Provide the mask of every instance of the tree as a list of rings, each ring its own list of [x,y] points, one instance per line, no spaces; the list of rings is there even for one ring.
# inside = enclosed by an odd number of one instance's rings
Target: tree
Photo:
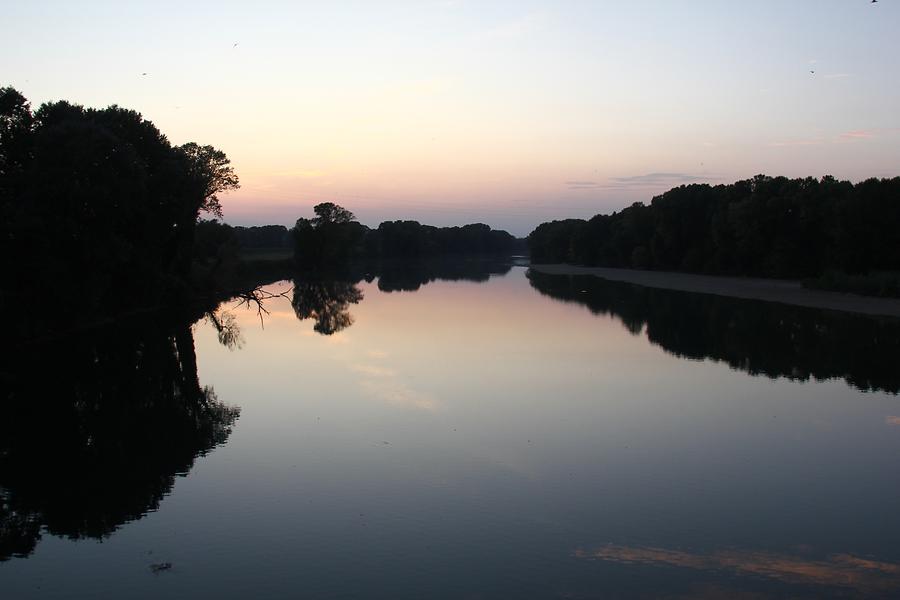
[[[363,243],[368,229],[356,221],[352,212],[333,203],[328,202],[318,204],[313,208],[316,215],[313,219],[299,218],[292,231],[295,244],[295,259],[298,263],[308,267],[316,267],[326,265],[333,265],[361,257],[363,250]]]
[[[26,99],[13,88],[0,88],[0,254],[14,257],[0,285],[0,305],[27,305],[44,330],[140,307],[156,306],[183,298],[191,286],[191,266],[198,217],[204,212],[221,215],[220,194],[238,188],[238,179],[225,154],[215,148],[191,143],[175,148],[153,124],[135,111],[115,106],[96,110],[64,101],[46,103],[32,112]],[[70,301],[55,310],[42,310],[36,298],[50,297],[59,288],[67,289]]]
[[[354,214],[348,210],[340,206],[330,202],[317,204],[313,209],[317,216],[311,220],[314,227],[326,226],[333,224],[344,224],[352,222],[356,220]]]
[[[188,173],[196,187],[198,204],[195,210],[195,218],[199,218],[200,211],[209,213],[221,219],[223,215],[218,195],[224,192],[239,189],[239,180],[232,167],[225,153],[209,145],[201,146],[192,142],[182,145],[179,149],[188,159]]]
[[[491,229],[488,225],[479,223],[456,227],[437,228],[414,221],[384,221],[375,231],[357,222],[351,211],[329,202],[314,206],[316,217],[298,219],[292,231],[295,245],[295,261],[305,267],[333,266],[353,260],[366,259],[409,258],[444,255],[513,254],[518,248],[518,241],[507,232]]]
[[[8,187],[13,176],[19,174],[27,157],[27,146],[34,121],[30,106],[26,98],[13,87],[0,88],[0,200],[7,198]]]
[[[829,177],[792,179],[762,175],[727,185],[682,185],[654,198],[649,207],[639,203],[608,215],[598,215],[587,221],[556,221],[539,225],[528,237],[533,262],[563,261],[590,265],[692,271],[714,274],[795,278],[822,278],[831,271],[870,277],[870,282],[858,279],[859,291],[885,288],[884,283],[900,279],[900,242],[900,178],[873,179],[854,184]]]

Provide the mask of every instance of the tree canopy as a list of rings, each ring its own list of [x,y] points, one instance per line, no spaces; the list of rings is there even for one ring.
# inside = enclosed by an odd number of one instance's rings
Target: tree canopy
[[[8,87],[0,91],[0,251],[13,258],[9,276],[0,285],[0,303],[13,304],[27,296],[30,302],[65,288],[70,298],[63,320],[118,311],[156,303],[187,289],[195,228],[201,214],[221,215],[220,194],[238,188],[239,181],[225,154],[215,148],[191,143],[174,147],[161,132],[138,112],[114,106],[98,110],[63,101],[46,103],[34,111],[21,93]]]
[[[868,180],[855,184],[830,177],[795,179],[761,176],[727,185],[683,185],[654,198],[649,206],[639,203],[608,215],[598,215],[588,220],[567,220],[540,224],[527,238],[533,262],[566,262],[613,267],[686,271],[702,273],[795,278],[816,277],[829,270],[852,273],[900,269],[900,178]]]
[[[345,224],[356,221],[354,214],[348,210],[340,206],[330,202],[316,204],[313,208],[316,217],[312,219],[313,226],[317,227],[338,224]]]
[[[518,247],[518,240],[505,231],[493,230],[486,224],[471,224],[460,227],[437,227],[421,224],[415,221],[384,221],[374,230],[357,222],[352,212],[332,203],[322,203],[314,207],[316,217],[312,219],[303,218],[298,219],[292,231],[294,240],[296,262],[302,266],[332,265],[355,260],[393,258],[416,258],[446,254],[485,254],[489,255],[512,254]]]

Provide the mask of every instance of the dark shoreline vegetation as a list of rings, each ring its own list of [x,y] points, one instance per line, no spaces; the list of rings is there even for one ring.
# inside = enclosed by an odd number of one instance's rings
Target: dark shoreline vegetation
[[[21,93],[8,87],[0,89],[0,252],[11,259],[0,283],[0,308],[19,315],[11,329],[14,340],[37,341],[156,313],[188,315],[203,314],[228,297],[250,294],[262,284],[293,277],[294,272],[321,273],[357,269],[360,262],[371,272],[392,269],[389,263],[397,257],[416,259],[471,255],[497,256],[524,249],[524,241],[481,224],[439,229],[412,221],[385,222],[374,230],[357,223],[350,212],[329,202],[317,205],[314,219],[300,219],[290,232],[284,226],[232,227],[215,220],[223,216],[218,196],[239,187],[239,180],[223,151],[193,143],[174,147],[153,124],[134,111],[115,106],[97,110],[63,101],[45,103],[34,111]],[[200,220],[204,213],[214,219]]]
[[[224,399],[229,382],[215,379],[223,400],[200,377],[194,326],[204,319],[221,345],[238,350],[246,344],[235,311],[249,309],[265,321],[268,302],[289,302],[295,318],[325,337],[354,326],[354,308],[372,288],[391,293],[413,292],[434,281],[482,282],[511,272],[513,255],[526,252],[524,241],[482,224],[438,228],[411,221],[387,221],[373,229],[358,223],[351,212],[330,202],[314,206],[315,217],[298,219],[295,226],[234,227],[201,216],[222,217],[218,196],[239,186],[225,153],[196,143],[174,146],[140,114],[114,106],[99,111],[57,101],[33,111],[18,91],[0,88],[0,237],[8,266],[0,285],[0,306],[14,317],[10,330],[15,352],[0,368],[3,414],[0,420],[0,563],[33,555],[45,535],[75,540],[103,540],[160,508],[180,477],[188,477],[198,460],[229,441],[242,410]],[[615,316],[634,335],[643,335],[667,352],[687,359],[720,361],[749,375],[800,381],[840,379],[858,390],[898,394],[900,382],[894,363],[900,353],[898,321],[606,282],[595,277],[553,276],[530,271],[531,288],[552,299],[584,305],[594,314]],[[877,294],[897,284],[888,271],[895,267],[887,251],[876,260],[868,253],[891,241],[896,232],[878,230],[855,264],[873,268],[867,275],[825,270],[826,286],[856,289],[880,276]],[[550,226],[557,242],[568,248],[562,259],[575,260],[574,249],[602,248],[589,238],[591,220],[569,228],[545,223],[528,239],[532,246]],[[651,237],[647,251],[630,249],[628,267],[669,268],[669,263],[650,263],[655,251],[669,252]],[[647,207],[622,210],[624,222],[643,223]],[[484,312],[480,295],[474,305],[490,319],[508,307],[504,303]],[[152,574],[173,567],[146,553]],[[203,356],[214,341],[197,336]],[[631,231],[610,217],[609,231]],[[534,338],[533,349],[543,351],[546,338]],[[588,353],[581,357],[593,369],[597,359]],[[519,354],[514,351],[501,360],[514,363]],[[265,387],[269,372],[252,383]],[[520,313],[510,309],[505,316],[520,320]],[[529,327],[527,320],[504,329]]]
[[[526,251],[525,241],[501,230],[495,230],[481,223],[450,227],[438,227],[421,224],[415,221],[384,221],[375,230],[358,222],[351,211],[328,201],[314,206],[314,218],[299,218],[292,229],[277,225],[250,227],[232,226],[213,220],[199,221],[195,259],[208,270],[220,269],[223,265],[263,266],[266,262],[294,267],[301,272],[335,272],[363,263],[371,264],[400,259],[414,260],[456,257],[487,257],[508,256]]]
[[[0,308],[19,316],[13,327],[13,336],[26,340],[49,332],[70,330],[78,325],[162,307],[189,306],[198,294],[206,293],[191,276],[194,259],[196,223],[201,213],[221,216],[219,195],[240,185],[226,155],[215,148],[191,143],[174,147],[159,130],[137,112],[114,106],[104,109],[89,109],[63,101],[48,103],[33,111],[25,98],[13,88],[1,88],[0,93],[0,239],[3,255],[9,257],[0,290]]]
[[[528,237],[528,245],[533,263],[565,263],[595,266],[675,271],[720,275],[802,279],[808,287],[883,296],[900,296],[900,177],[868,180],[855,184],[830,177],[795,179],[761,176],[727,185],[696,184],[680,186],[654,198],[649,206],[638,202],[623,210],[585,220],[571,219],[540,224]]]

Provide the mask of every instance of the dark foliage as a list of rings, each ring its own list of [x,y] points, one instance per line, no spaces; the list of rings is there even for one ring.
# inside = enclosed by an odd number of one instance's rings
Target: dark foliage
[[[606,280],[592,276],[569,276],[549,275],[530,270],[527,275],[533,288],[552,298],[584,305],[593,313],[614,315],[635,335],[645,332],[649,341],[677,356],[695,359],[710,359],[727,363],[731,368],[752,374],[801,380],[839,378],[864,391],[900,392],[900,371],[896,366],[896,357],[900,355],[900,323],[897,319],[872,317],[750,300],[651,288]]]
[[[239,244],[234,228],[217,220],[201,220],[197,223],[193,248],[194,261],[223,260],[227,256],[235,253]]]
[[[352,261],[400,258],[410,259],[443,255],[510,255],[520,249],[517,239],[505,231],[493,230],[488,225],[480,224],[440,228],[421,224],[415,221],[390,221],[381,223],[375,231],[358,223],[352,213],[332,203],[323,203],[313,207],[317,216],[312,219],[300,218],[292,230],[296,262],[303,267],[334,266]]]
[[[285,226],[279,225],[267,225],[263,226],[256,226],[250,227],[236,226],[231,229],[240,248],[248,249],[273,248],[287,248],[291,246],[291,236],[289,231]]]
[[[89,109],[63,101],[45,104],[33,112],[26,99],[13,88],[0,88],[0,252],[9,259],[0,284],[0,308],[34,306],[37,317],[20,324],[26,335],[101,316],[109,316],[183,296],[188,288],[191,264],[196,252],[210,255],[211,249],[194,249],[196,223],[201,212],[222,215],[218,195],[239,185],[225,154],[211,147],[192,143],[173,147],[161,132],[137,112],[114,106],[104,109]],[[64,289],[68,302],[50,307],[40,305],[41,298],[56,298]]]
[[[294,242],[294,252],[296,264],[308,267],[324,266],[330,267],[363,257],[368,229],[356,221],[352,213],[332,203],[321,203],[314,207],[315,217],[311,219],[299,218],[291,232]]]
[[[441,228],[420,224],[415,221],[395,221],[381,223],[375,233],[376,243],[380,257],[416,257],[442,255],[476,254],[493,255],[512,254],[515,248],[515,238],[506,231],[493,230],[486,224],[471,224],[459,227],[447,227]]]
[[[533,262],[566,262],[599,266],[786,278],[817,277],[827,270],[857,274],[872,271],[900,271],[900,178],[867,180],[856,185],[830,177],[798,179],[762,176],[728,185],[693,185],[677,187],[653,199],[649,206],[637,203],[621,211],[584,220],[567,220],[541,224],[527,237]]]

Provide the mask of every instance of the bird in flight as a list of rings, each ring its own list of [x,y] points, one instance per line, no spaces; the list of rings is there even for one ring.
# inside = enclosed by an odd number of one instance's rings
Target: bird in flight
[[[149,75],[148,74],[147,72],[144,72],[140,75],[145,76]]]
[[[238,46],[239,42],[235,42],[233,45],[233,48],[236,48]]]

